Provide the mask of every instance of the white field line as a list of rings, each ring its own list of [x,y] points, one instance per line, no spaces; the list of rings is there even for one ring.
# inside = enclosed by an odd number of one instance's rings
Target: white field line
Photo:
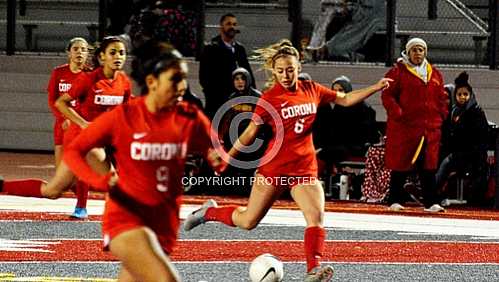
[[[459,219],[389,215],[371,214],[326,212],[324,224],[326,228],[356,230],[370,230],[393,231],[426,234],[451,235],[462,235],[473,236],[483,238],[497,238],[499,233],[499,221],[489,220]],[[9,196],[0,196],[0,209],[6,210],[32,212],[41,212],[72,213],[76,199],[63,198],[55,200]],[[260,224],[291,226],[306,226],[301,211],[293,210],[271,209]],[[88,200],[88,212],[92,215],[99,215],[103,213],[104,200]],[[180,218],[184,219],[187,215],[199,207],[199,205],[183,205],[180,212]]]

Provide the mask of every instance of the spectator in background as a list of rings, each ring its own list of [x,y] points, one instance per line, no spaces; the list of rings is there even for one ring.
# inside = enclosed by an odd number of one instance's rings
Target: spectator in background
[[[244,68],[240,67],[235,70],[232,74],[233,82],[235,90],[229,97],[229,100],[241,97],[251,97],[258,98],[261,96],[261,92],[251,86],[252,80],[250,73]],[[256,104],[248,102],[249,103],[239,103],[232,105],[228,111],[224,114],[221,128],[219,133],[224,142],[224,146],[228,151],[233,145],[230,139],[230,135],[231,123],[238,114],[245,113],[253,113]],[[241,130],[237,130],[237,134],[233,135],[236,139],[249,124],[249,119],[238,124]]]
[[[255,109],[257,100],[262,95],[261,92],[251,86],[252,80],[250,73],[244,68],[237,68],[232,74],[235,91],[229,97],[229,101],[233,102],[227,112],[223,115],[219,132],[219,136],[223,141],[224,148],[228,151],[233,147],[234,143],[250,123],[251,117]],[[253,176],[255,169],[244,169],[233,166],[229,166],[225,174],[238,177],[246,177],[244,191],[248,190],[251,186],[249,177]],[[264,145],[258,151],[247,153],[241,153],[238,160],[245,161],[257,161],[262,155],[266,146]],[[267,131],[261,130],[259,136],[263,140],[267,140],[271,133]]]
[[[408,174],[414,170],[418,172],[423,192],[425,211],[434,212],[445,211],[440,205],[435,184],[435,174],[438,163],[441,135],[441,126],[448,113],[448,96],[444,89],[443,79],[440,71],[430,64],[426,59],[428,50],[426,42],[419,38],[412,38],[406,45],[401,57],[385,76],[394,80],[391,86],[382,92],[382,101],[387,113],[386,143],[385,166],[392,171],[391,175],[389,204],[391,210],[398,211],[404,209],[403,204],[404,199],[403,188]]]
[[[109,21],[109,25],[107,31],[109,35],[122,35],[125,31],[125,27],[129,22],[130,18],[132,15],[135,8],[134,0],[107,0],[107,9]]]
[[[314,141],[316,148],[322,148],[318,156],[326,162],[326,170],[331,171],[340,162],[345,160],[349,157],[363,157],[367,151],[368,143],[373,144],[379,142],[379,135],[376,128],[376,113],[368,103],[362,101],[350,107],[345,107],[335,104],[328,104],[323,106],[318,109],[318,117],[314,124]],[[331,89],[341,92],[348,93],[352,91],[352,86],[349,78],[345,76],[334,78]]]
[[[199,78],[206,100],[205,113],[212,120],[216,112],[221,105],[228,100],[230,94],[235,91],[232,79],[232,72],[239,67],[243,67],[248,71],[252,81],[251,86],[255,88],[254,78],[247,57],[246,50],[240,43],[235,40],[235,37],[238,32],[236,15],[230,13],[223,15],[220,19],[220,34],[212,39],[210,43],[205,48],[200,60]]]
[[[138,48],[145,42],[152,39],[172,44],[177,49],[186,56],[193,56],[197,48],[197,40],[199,24],[199,5],[198,1],[192,0],[160,0],[158,1],[139,1],[136,7],[144,7],[143,9],[139,9],[130,20],[130,27],[129,34],[133,48]]]
[[[451,113],[442,126],[442,147],[441,154],[443,160],[436,174],[436,187],[441,191],[448,177],[451,172],[465,172],[470,173],[472,181],[472,202],[477,203],[483,201],[487,186],[487,158],[488,136],[488,122],[484,112],[476,100],[472,87],[468,81],[468,73],[462,72],[455,80],[455,87],[453,94],[455,103],[452,106]]]
[[[452,108],[455,104],[455,98],[454,94],[455,86],[453,83],[449,83],[444,85],[444,88],[449,97],[449,112],[453,111],[452,110]]]
[[[365,45],[375,32],[385,28],[385,0],[360,0],[356,1],[338,0],[321,0],[321,12],[315,25],[308,49],[319,53],[315,57],[319,59],[339,58],[340,59],[353,59],[354,53]],[[335,34],[327,41],[327,33],[328,29],[335,29]]]

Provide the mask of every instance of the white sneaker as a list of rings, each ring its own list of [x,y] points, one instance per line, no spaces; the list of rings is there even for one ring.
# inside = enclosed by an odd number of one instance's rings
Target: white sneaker
[[[449,199],[446,199],[442,200],[440,205],[443,207],[447,207],[451,205],[451,203]]]
[[[326,266],[321,268],[319,267],[314,268],[313,270],[308,273],[304,280],[304,282],[326,282],[331,280],[333,276],[334,272],[334,268],[330,266]]]
[[[429,208],[425,208],[424,211],[429,212],[434,212],[432,213],[439,212],[443,212],[446,210],[443,207],[438,204],[435,204],[433,205]]]
[[[183,225],[185,225],[183,227],[185,231],[189,231],[197,226],[206,222],[205,218],[204,217],[208,208],[212,207],[216,207],[218,206],[216,202],[212,199],[210,199],[204,203],[200,208],[194,211],[190,214],[188,216],[185,220]]]
[[[400,211],[405,209],[405,207],[398,203],[393,203],[389,208],[389,210],[394,211]]]

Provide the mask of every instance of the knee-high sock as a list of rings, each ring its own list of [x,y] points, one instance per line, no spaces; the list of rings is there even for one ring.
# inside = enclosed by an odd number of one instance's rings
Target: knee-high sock
[[[10,195],[15,195],[19,196],[43,198],[41,191],[41,185],[45,182],[37,179],[23,179],[19,180],[4,180],[3,187],[2,191]]]
[[[304,236],[304,243],[306,259],[307,267],[307,272],[311,271],[314,268],[320,266],[320,261],[323,254],[325,237],[326,237],[326,231],[323,227],[312,226],[314,227],[309,227],[305,229]]]
[[[77,200],[76,207],[79,208],[86,208],[87,204],[88,195],[89,191],[89,185],[86,183],[81,181],[77,181],[76,186],[76,192]]]
[[[212,207],[207,209],[205,216],[205,220],[208,221],[215,221],[223,223],[229,226],[230,226],[234,227],[235,225],[232,220],[232,215],[237,206],[227,206],[225,207]]]

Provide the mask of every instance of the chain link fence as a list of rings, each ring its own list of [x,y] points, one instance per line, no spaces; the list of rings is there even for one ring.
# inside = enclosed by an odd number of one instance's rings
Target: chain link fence
[[[300,48],[304,48],[309,44],[313,45],[314,25],[321,21],[326,30],[324,41],[319,41],[318,47],[328,41],[333,41],[328,55],[320,59],[366,62],[385,62],[389,59],[396,59],[410,37],[421,37],[429,43],[429,58],[433,63],[487,65],[490,58],[490,37],[489,18],[492,0],[313,0],[204,0],[196,3],[203,3],[203,11],[197,46],[201,46],[217,35],[220,15],[230,12],[237,16],[241,32],[236,38],[246,46],[248,51],[266,46],[283,38],[290,38]],[[17,51],[30,51],[47,52],[62,51],[67,40],[74,36],[83,36],[94,42],[98,36],[100,20],[99,4],[102,0],[27,0],[23,15],[19,15],[22,9],[17,0],[17,12],[15,30],[15,42]],[[389,52],[386,43],[388,42],[385,9],[389,3],[395,3],[395,47],[393,52]],[[7,18],[0,17],[0,49],[6,50]],[[321,17],[327,4],[339,11],[328,18]],[[12,0],[0,1],[0,13],[6,15],[7,3]],[[377,13],[371,22],[365,19]],[[338,51],[343,44],[344,50]],[[342,13],[340,7],[346,7]],[[197,49],[194,53],[199,53],[201,49]]]

